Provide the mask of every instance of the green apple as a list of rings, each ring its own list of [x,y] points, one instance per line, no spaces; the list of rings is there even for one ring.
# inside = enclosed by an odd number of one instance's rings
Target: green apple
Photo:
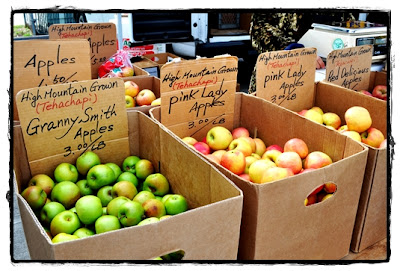
[[[136,171],[135,166],[138,161],[141,160],[138,156],[129,156],[125,158],[122,165],[122,170],[125,171],[130,172],[134,174],[136,174]]]
[[[132,182],[135,186],[136,187],[138,187],[139,183],[139,181],[135,175],[131,172],[126,171],[126,172],[121,173],[117,179],[116,182],[124,181],[128,181]]]
[[[138,178],[143,180],[147,178],[149,175],[154,173],[154,169],[153,165],[150,160],[144,159],[142,159],[138,161],[135,166],[136,173],[135,174]]]
[[[41,210],[40,215],[40,220],[43,225],[50,225],[51,220],[59,213],[64,211],[66,210],[64,206],[61,203],[57,202],[50,202],[44,206],[43,207]]]
[[[115,198],[121,196],[127,197],[128,199],[132,200],[137,193],[137,189],[136,189],[135,185],[128,181],[119,181],[121,182],[117,182],[112,186],[112,190],[111,193],[113,198]]]
[[[165,176],[163,174],[159,173],[153,173],[155,174],[150,174],[145,180],[143,183],[143,191],[148,191],[152,192],[155,196],[162,196],[166,195],[169,191],[169,183]]]
[[[86,225],[89,225],[95,222],[97,218],[99,218],[103,213],[101,200],[97,197],[93,195],[88,195],[82,197],[77,201],[75,206],[76,208],[77,214],[81,222]]]
[[[146,218],[142,220],[142,221],[137,224],[137,225],[142,226],[140,225],[145,225],[158,222],[160,221],[160,219],[156,217],[148,217],[150,218]]]
[[[52,243],[59,243],[79,239],[79,237],[71,234],[64,233],[60,233],[53,237],[52,239]]]
[[[91,195],[95,194],[94,193],[93,189],[89,187],[88,182],[86,179],[81,179],[83,180],[79,180],[76,184],[78,187],[80,191],[81,196]]]
[[[69,211],[71,211],[75,213],[76,214],[77,213],[76,208],[75,206],[69,209]]]
[[[129,199],[123,196],[121,196],[119,197],[114,198],[108,203],[107,208],[107,213],[108,215],[112,215],[116,217],[118,216],[118,211],[120,206],[124,203],[130,201]]]
[[[90,229],[86,228],[80,228],[78,229],[72,234],[80,238],[82,238],[94,235],[96,233]]]
[[[59,164],[54,171],[54,177],[56,182],[59,183],[65,181],[69,181],[74,183],[77,182],[79,175],[77,168],[73,165],[69,163],[64,162],[64,163]]]
[[[107,213],[107,208],[105,205],[103,208],[102,206],[103,214],[104,215],[108,214]]]
[[[70,181],[62,181],[64,182],[56,183],[51,193],[51,200],[54,201],[59,202],[64,205],[65,208],[68,209],[72,208],[80,197],[80,191],[78,186],[74,183]]]
[[[164,260],[160,257],[155,257],[157,258],[153,258],[152,260]]]
[[[120,222],[124,227],[128,227],[136,225],[141,221],[144,216],[144,210],[142,206],[139,202],[135,201],[129,201],[124,203],[120,206],[120,207],[118,211],[118,218]]]
[[[185,197],[179,194],[174,194],[167,198],[164,204],[167,214],[174,215],[187,211],[188,207],[187,201]]]
[[[47,195],[45,191],[39,186],[30,186],[26,188],[25,188],[21,194],[22,197],[26,200],[29,205],[34,211],[36,210],[40,210],[45,204],[47,200]]]
[[[92,151],[86,151],[77,158],[76,163],[76,167],[78,171],[81,175],[85,176],[87,173],[93,166],[101,164],[101,161],[98,155]]]
[[[164,205],[160,200],[154,199],[148,199],[142,204],[144,211],[146,217],[155,217],[159,218],[165,215],[166,215],[166,210]]]
[[[111,193],[112,189],[112,187],[111,185],[107,185],[100,188],[97,192],[97,196],[101,201],[103,207],[106,207],[108,204],[113,198]]]
[[[48,175],[44,174],[38,174],[34,176],[33,176],[28,183],[28,186],[38,186],[42,188],[49,198],[51,191],[54,187],[55,184],[53,180]]]
[[[105,164],[105,165],[109,166],[114,172],[116,178],[120,177],[119,176],[122,172],[121,168],[115,163],[110,162]]]
[[[88,171],[87,176],[88,184],[92,189],[97,190],[104,186],[112,184],[116,180],[114,172],[112,169],[104,164],[100,164],[93,167]]]
[[[74,232],[79,228],[81,224],[79,219],[77,215],[73,212],[68,210],[61,212],[55,216],[52,220],[50,224],[50,229],[52,236],[55,236],[61,232],[71,234]]]
[[[137,201],[138,202],[141,204],[143,204],[143,202],[149,199],[154,199],[155,197],[156,196],[152,193],[148,191],[140,191],[133,199],[133,201]]]
[[[165,205],[165,202],[169,197],[173,195],[174,194],[167,194],[163,196],[161,200]]]
[[[110,231],[116,230],[121,228],[120,222],[119,221],[117,217],[112,215],[103,215],[96,220],[95,225],[95,230],[96,234],[98,234]]]

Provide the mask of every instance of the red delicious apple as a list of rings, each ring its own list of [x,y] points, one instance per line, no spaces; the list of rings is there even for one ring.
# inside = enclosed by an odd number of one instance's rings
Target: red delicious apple
[[[376,86],[375,86],[372,92],[372,96],[378,98],[382,100],[387,100],[387,86],[383,85],[378,85]]]
[[[365,95],[372,97],[373,97],[371,93],[369,91],[365,90],[358,90],[360,91],[356,91],[358,92]]]

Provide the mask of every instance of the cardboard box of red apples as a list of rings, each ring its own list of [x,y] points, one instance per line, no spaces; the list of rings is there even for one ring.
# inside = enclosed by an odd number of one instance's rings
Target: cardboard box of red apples
[[[15,121],[13,128],[13,142],[14,154],[18,155],[14,161],[14,185],[29,251],[32,260],[121,260],[125,261],[148,260],[173,252],[183,250],[184,254],[183,259],[192,260],[235,260],[237,256],[243,199],[242,192],[227,178],[208,162],[200,159],[181,142],[164,130],[145,114],[135,111],[128,111],[128,117],[130,154],[150,160],[155,167],[157,172],[161,173],[168,179],[172,193],[177,193],[185,196],[187,200],[189,209],[185,212],[151,224],[127,227],[66,242],[58,243],[53,243],[25,199],[20,194],[27,185],[31,177],[27,155],[22,134],[21,126]],[[102,162],[113,162],[111,153],[107,160]],[[73,163],[76,161],[69,161],[66,157],[65,162]]]
[[[367,157],[367,147],[347,137],[328,128],[314,123],[288,110],[254,96],[242,93],[235,93],[234,129],[241,127],[249,131],[250,138],[262,140],[265,146],[283,146],[293,138],[298,138],[307,144],[308,152],[329,157],[330,162],[323,164],[324,159],[303,159],[295,163],[297,170],[287,170],[278,165],[273,156],[259,160],[250,165],[249,170],[259,161],[274,160],[276,165],[266,167],[262,177],[253,179],[249,171],[250,181],[243,175],[237,175],[244,171],[243,161],[244,152],[236,150],[247,144],[235,142],[233,138],[234,130],[230,131],[229,141],[234,146],[227,146],[226,152],[216,164],[217,168],[233,181],[243,191],[244,197],[238,260],[303,260],[314,259],[325,260],[330,259],[337,260],[348,254],[354,225]],[[313,204],[308,200],[320,190],[333,184],[335,188],[328,197]],[[210,142],[229,134],[225,129],[210,132],[211,138],[205,140],[210,147]],[[205,160],[209,158],[188,142],[182,139],[189,135],[176,135],[195,153]],[[266,168],[270,167],[277,172],[291,172],[282,178],[274,179],[266,173],[271,168]],[[150,109],[150,115],[158,121],[162,119],[160,107]],[[305,170],[313,160],[320,165],[311,170]],[[280,153],[279,158],[300,154],[292,152]],[[204,138],[194,138],[199,144]],[[232,161],[242,161],[239,163],[232,163]]]
[[[318,82],[315,87],[313,104],[309,105],[304,105],[304,109],[308,109],[312,107],[319,107],[325,112],[333,112],[339,116],[341,120],[341,126],[346,125],[345,114],[348,109],[355,106],[365,108],[369,113],[371,120],[371,127],[380,131],[380,133],[376,131],[361,134],[361,139],[366,143],[364,144],[368,149],[368,156],[356,220],[351,245],[351,251],[358,252],[387,237],[387,196],[388,192],[387,187],[387,151],[386,140],[381,144],[375,145],[370,142],[375,141],[375,135],[382,136],[387,140],[387,101],[380,99],[372,98],[361,93],[325,82]],[[375,88],[373,86],[386,84],[386,73],[379,72],[372,72],[371,79],[370,89]],[[356,119],[362,116],[357,113],[352,117]],[[370,137],[370,140],[364,137]]]
[[[140,111],[148,115],[149,110],[154,107],[160,104],[160,79],[156,77],[152,76],[140,76],[136,77],[132,77],[122,78],[124,82],[126,101],[127,111]]]

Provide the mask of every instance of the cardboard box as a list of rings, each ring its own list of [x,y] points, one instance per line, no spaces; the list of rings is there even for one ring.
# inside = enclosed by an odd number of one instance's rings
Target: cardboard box
[[[372,92],[373,88],[377,85],[387,85],[387,73],[385,72],[379,72],[375,71],[370,73],[370,79],[368,91]]]
[[[235,260],[237,256],[243,197],[242,192],[228,179],[220,173],[209,163],[201,159],[153,121],[141,112],[133,111],[128,113],[130,153],[151,160],[158,171],[162,173],[168,178],[173,192],[182,194],[187,198],[190,209],[186,212],[153,224],[126,228],[64,243],[53,244],[29,206],[19,193],[24,188],[31,177],[28,164],[21,128],[16,121],[13,128],[14,153],[19,155],[13,160],[15,176],[14,183],[17,193],[18,203],[31,259],[36,260],[135,260],[145,260],[181,249],[185,251],[184,259],[191,260]],[[110,161],[114,160],[109,156]]]
[[[141,76],[149,76],[150,74],[150,73],[134,63],[133,65],[134,71],[134,77]]]
[[[140,56],[140,61],[138,61],[134,62],[134,65],[139,67],[147,72],[148,72],[148,74],[152,76],[159,77],[159,75],[158,64],[154,62],[149,59],[142,56],[141,58]]]
[[[351,250],[355,252],[359,252],[381,240],[388,237],[387,232],[388,209],[387,208],[387,148],[380,149],[365,145],[368,149],[368,156],[356,220],[351,245]],[[352,106],[361,106],[366,108],[370,113],[372,120],[372,126],[380,130],[387,138],[387,102],[341,87],[325,82],[316,83],[314,102],[313,106],[318,106],[322,108],[324,112],[336,112],[344,122],[344,114],[346,110]],[[386,73],[371,72],[370,89],[377,84],[385,84]]]
[[[148,89],[152,90],[157,98],[161,97],[160,96],[160,80],[158,77],[150,76],[141,76],[137,77],[133,76],[135,77],[130,77],[122,78],[124,82],[127,81],[132,81],[136,83],[139,87],[139,90]],[[150,105],[148,106],[136,106],[132,108],[127,108],[127,111],[140,111],[148,115],[149,115],[149,110],[155,106]]]
[[[148,54],[143,55],[144,58],[149,59],[149,60],[158,64],[157,75],[159,78],[160,76],[160,70],[163,65],[170,62],[174,59],[177,58],[181,58],[181,60],[185,60],[184,59],[174,54],[167,52],[166,53]]]
[[[289,139],[295,137],[302,138],[308,145],[310,151],[320,150],[326,153],[335,161],[332,165],[303,174],[297,175],[271,183],[257,184],[246,181],[219,165],[216,167],[233,181],[243,192],[244,198],[238,260],[306,260],[310,259],[327,260],[338,260],[348,254],[367,157],[367,148],[361,144],[352,140],[341,134],[314,123],[288,110],[254,96],[242,93],[236,93],[234,116],[234,127],[244,126],[251,131],[257,130],[257,137],[263,139],[266,144],[278,144],[282,145]],[[308,206],[304,206],[304,200],[314,189],[327,182],[333,182],[337,184],[337,190],[332,198],[321,203]],[[161,109],[157,107],[150,110],[150,116],[159,121]],[[199,153],[192,149],[191,151],[202,157]]]

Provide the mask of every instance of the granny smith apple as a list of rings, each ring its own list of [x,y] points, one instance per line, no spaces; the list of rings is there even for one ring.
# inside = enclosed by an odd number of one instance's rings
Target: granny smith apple
[[[173,195],[174,194],[167,194],[163,196],[161,200],[165,205],[165,202],[169,197]]]
[[[122,172],[121,168],[115,163],[110,162],[105,164],[105,165],[109,166],[114,172],[116,178],[120,177],[119,176]]]
[[[64,206],[61,203],[57,202],[50,202],[44,206],[43,207],[41,210],[40,215],[40,220],[43,225],[50,225],[51,220],[59,213],[64,211],[66,210]]]
[[[27,202],[31,208],[35,211],[36,210],[40,210],[45,204],[47,200],[47,195],[45,191],[39,186],[28,186],[28,187],[24,189],[21,195]]]
[[[120,206],[124,203],[130,201],[129,199],[123,196],[118,197],[114,198],[108,203],[107,208],[107,214],[112,215],[116,217],[118,216],[118,211]]]
[[[54,171],[54,177],[56,182],[59,183],[65,181],[69,181],[74,183],[77,182],[79,175],[77,168],[73,165],[69,163],[64,162],[64,163],[59,164]]]
[[[131,172],[126,171],[126,172],[121,173],[118,177],[116,181],[116,182],[125,181],[129,181],[136,186],[134,187],[138,187],[139,183],[139,181],[135,175]]]
[[[120,222],[124,227],[128,227],[136,225],[141,221],[144,216],[144,210],[142,206],[139,202],[135,201],[130,201],[123,203],[118,210],[118,218]]]
[[[83,227],[84,228],[80,228],[76,230],[73,234],[74,235],[80,237],[78,238],[82,238],[94,235],[96,233],[90,229]]]
[[[121,228],[121,225],[117,217],[112,215],[103,215],[96,220],[95,225],[95,230],[96,234],[98,234],[110,231],[116,230]]]
[[[48,175],[44,174],[38,174],[34,176],[33,176],[28,183],[28,186],[38,186],[42,188],[46,193],[49,198],[51,191],[53,188],[55,184],[53,180]]]
[[[146,179],[147,176],[154,173],[154,169],[153,165],[150,160],[144,159],[142,159],[138,161],[135,166],[136,173],[135,174],[138,178],[143,180]]]
[[[187,211],[188,207],[187,201],[185,197],[179,194],[174,194],[167,198],[164,204],[167,214],[174,215]]]
[[[81,179],[83,180],[79,180],[76,184],[78,187],[80,191],[81,196],[92,195],[94,194],[94,190],[93,189],[89,187],[88,182],[86,179]]]
[[[52,243],[59,243],[79,239],[79,237],[71,234],[63,233],[59,233],[52,239]]]
[[[107,207],[105,206],[104,205],[102,209],[103,211],[103,215],[106,215],[107,213]]]
[[[172,217],[172,215],[167,215],[169,214],[165,215],[159,218],[161,220],[159,221]]]
[[[88,195],[82,197],[77,201],[75,206],[77,213],[78,216],[81,222],[86,225],[89,225],[95,222],[103,213],[101,200],[97,197],[93,195]]]
[[[155,217],[159,218],[165,215],[166,215],[166,210],[164,205],[160,200],[154,199],[148,199],[142,204],[144,211],[146,217]]]
[[[62,181],[64,182],[57,183],[54,187],[51,193],[51,200],[59,202],[64,205],[65,208],[68,209],[72,208],[80,197],[80,191],[78,186],[74,183],[70,181]]]
[[[93,167],[88,171],[87,176],[88,183],[89,187],[95,190],[97,190],[104,186],[112,184],[116,179],[115,176],[114,171],[109,167],[104,164],[100,164]]]
[[[112,191],[112,187],[111,185],[107,185],[100,188],[97,192],[97,196],[101,201],[103,207],[106,207],[108,204],[113,198],[111,193]]]
[[[142,226],[140,225],[145,225],[158,222],[160,221],[159,218],[155,217],[149,217],[142,220],[142,221],[137,224],[137,225]]]
[[[50,229],[52,236],[55,236],[61,232],[71,234],[77,230],[80,226],[81,225],[80,221],[78,217],[74,212],[67,210],[56,215],[52,220],[50,224]]]
[[[86,175],[87,173],[93,166],[101,164],[101,161],[98,155],[92,151],[86,151],[77,158],[76,163],[76,167],[78,171],[81,175]]]
[[[156,196],[152,193],[148,191],[140,191],[133,199],[133,201],[137,201],[138,202],[141,204],[145,201],[149,199],[154,199],[155,197]]]
[[[135,166],[138,161],[141,160],[138,156],[129,156],[125,158],[122,165],[122,170],[125,171],[130,172],[134,174],[136,174],[136,171]]]
[[[132,200],[137,193],[137,189],[136,189],[135,185],[128,181],[119,181],[121,182],[117,182],[112,186],[112,190],[111,193],[113,198],[115,198],[121,196],[127,197],[128,199]]]
[[[150,174],[145,180],[143,183],[143,191],[148,191],[152,192],[155,196],[162,196],[166,195],[169,191],[169,183],[165,176],[163,174],[159,173],[153,173],[155,174]]]
[[[75,213],[76,215],[77,213],[75,205],[74,207],[70,208],[69,211],[71,211]]]

